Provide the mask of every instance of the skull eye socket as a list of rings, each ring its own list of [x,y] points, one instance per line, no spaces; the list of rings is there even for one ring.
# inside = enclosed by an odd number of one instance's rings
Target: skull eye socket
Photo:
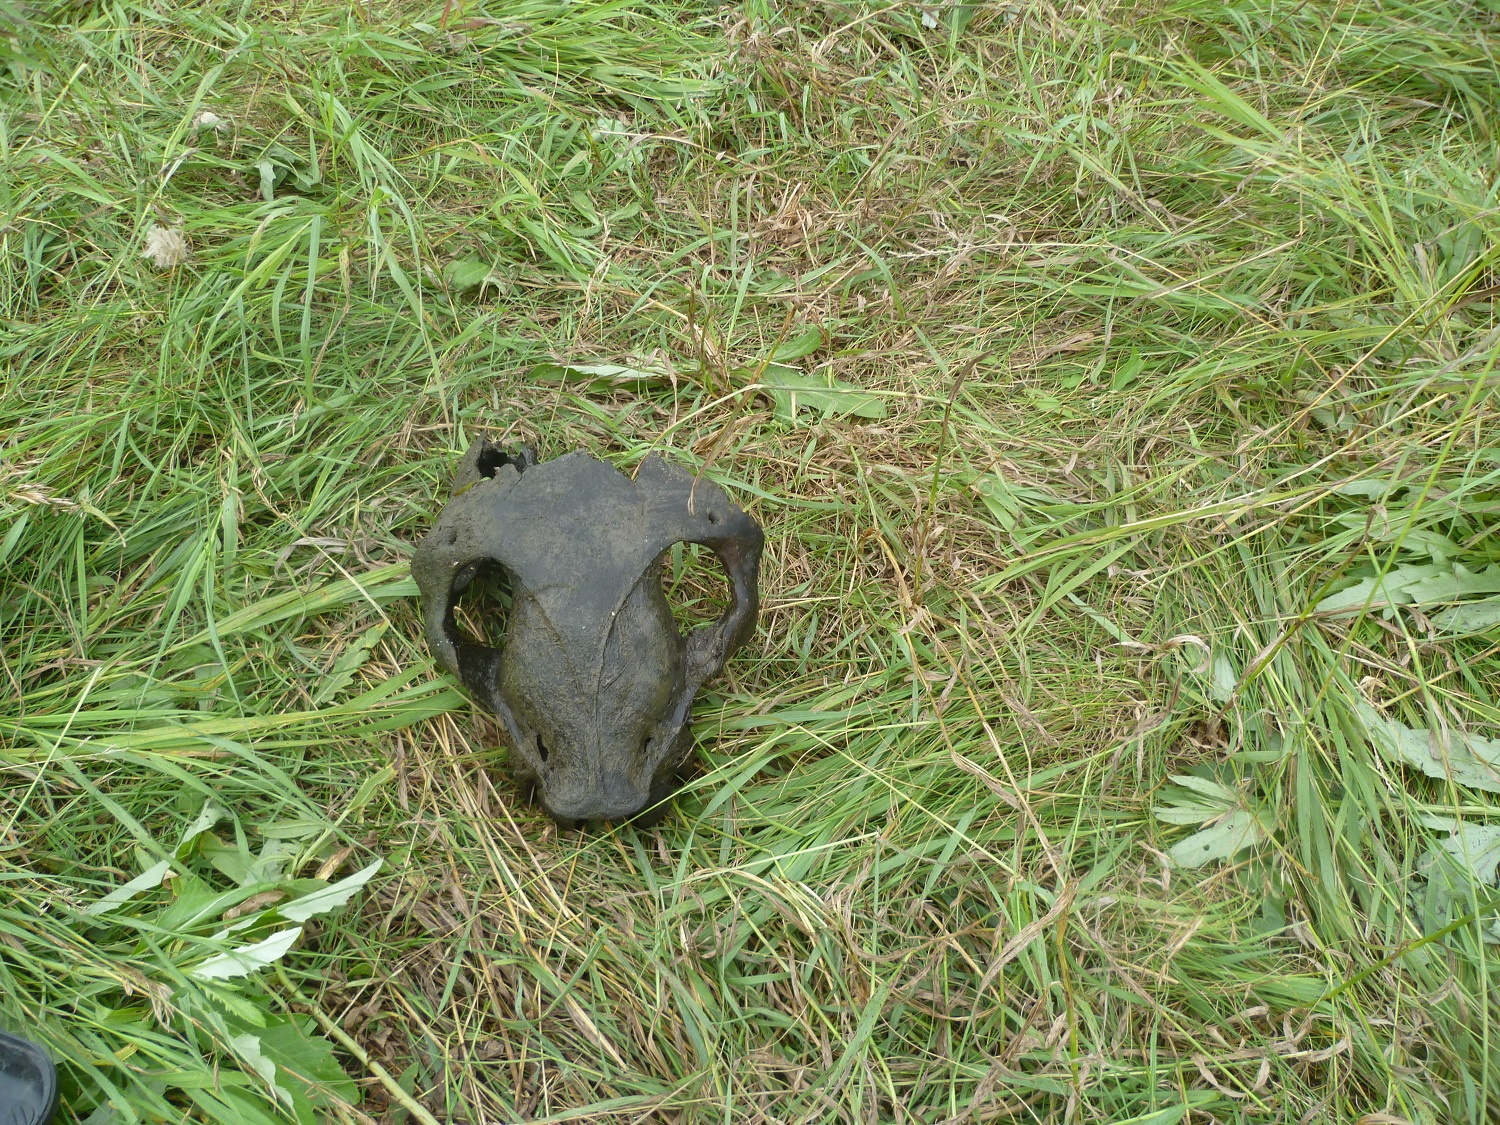
[[[469,565],[458,575],[454,584],[456,595],[450,608],[450,628],[456,632],[456,639],[472,644],[492,648],[502,647],[512,602],[511,584],[503,568],[493,561],[483,560]]]
[[[504,450],[501,446],[485,441],[480,450],[476,463],[476,468],[483,477],[493,479],[500,468],[507,464],[515,466],[518,471],[523,471],[525,466],[523,454],[512,455]]]
[[[722,564],[710,548],[691,543],[677,543],[661,556],[662,588],[678,629],[684,633],[719,620],[727,613],[732,600],[732,588]]]

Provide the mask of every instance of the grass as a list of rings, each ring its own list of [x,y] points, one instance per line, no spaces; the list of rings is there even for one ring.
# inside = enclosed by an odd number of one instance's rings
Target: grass
[[[788,0],[236,5],[42,0],[0,8],[0,681],[0,1024],[40,1039],[62,1065],[66,1122],[312,1121],[1486,1122],[1500,1115],[1494,994],[1500,770],[1500,428],[1495,9],[1440,0],[930,5]],[[405,566],[459,453],[482,431],[556,455],[582,446],[629,470],[654,450],[720,480],[767,528],[762,629],[697,704],[698,770],[660,826],[559,834],[510,784],[503,735],[428,659]],[[722,580],[679,551],[671,580],[684,619],[712,613]],[[153,226],[182,231],[192,256],[174,266],[143,257]]]

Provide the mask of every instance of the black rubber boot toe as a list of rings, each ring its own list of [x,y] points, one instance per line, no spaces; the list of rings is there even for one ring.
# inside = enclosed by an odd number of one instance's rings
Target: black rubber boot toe
[[[49,1125],[58,1107],[59,1094],[56,1069],[51,1061],[35,1043],[0,1031],[0,1125]]]

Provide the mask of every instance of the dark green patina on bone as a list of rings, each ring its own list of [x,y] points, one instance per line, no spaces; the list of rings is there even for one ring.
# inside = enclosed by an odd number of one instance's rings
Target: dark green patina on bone
[[[698,691],[753,632],[758,614],[758,571],[763,532],[718,486],[652,456],[643,461],[634,480],[580,451],[540,465],[529,447],[514,455],[482,438],[466,452],[455,479],[453,496],[413,557],[412,571],[421,592],[425,631],[435,658],[508,727],[518,780],[533,783],[546,811],[561,824],[626,819],[669,796],[679,785],[678,770],[691,752],[690,707]],[[733,586],[733,604],[719,620],[682,636],[660,586],[663,555],[677,542],[704,544],[716,553]],[[503,649],[477,644],[462,636],[453,617],[455,600],[485,566],[499,566],[509,579],[513,599]]]

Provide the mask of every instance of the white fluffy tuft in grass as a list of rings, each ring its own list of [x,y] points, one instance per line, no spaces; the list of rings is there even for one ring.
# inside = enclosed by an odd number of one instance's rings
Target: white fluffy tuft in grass
[[[187,262],[190,257],[190,248],[184,232],[178,228],[170,228],[158,224],[153,226],[148,233],[146,247],[141,256],[151,260],[158,270],[169,271]]]

